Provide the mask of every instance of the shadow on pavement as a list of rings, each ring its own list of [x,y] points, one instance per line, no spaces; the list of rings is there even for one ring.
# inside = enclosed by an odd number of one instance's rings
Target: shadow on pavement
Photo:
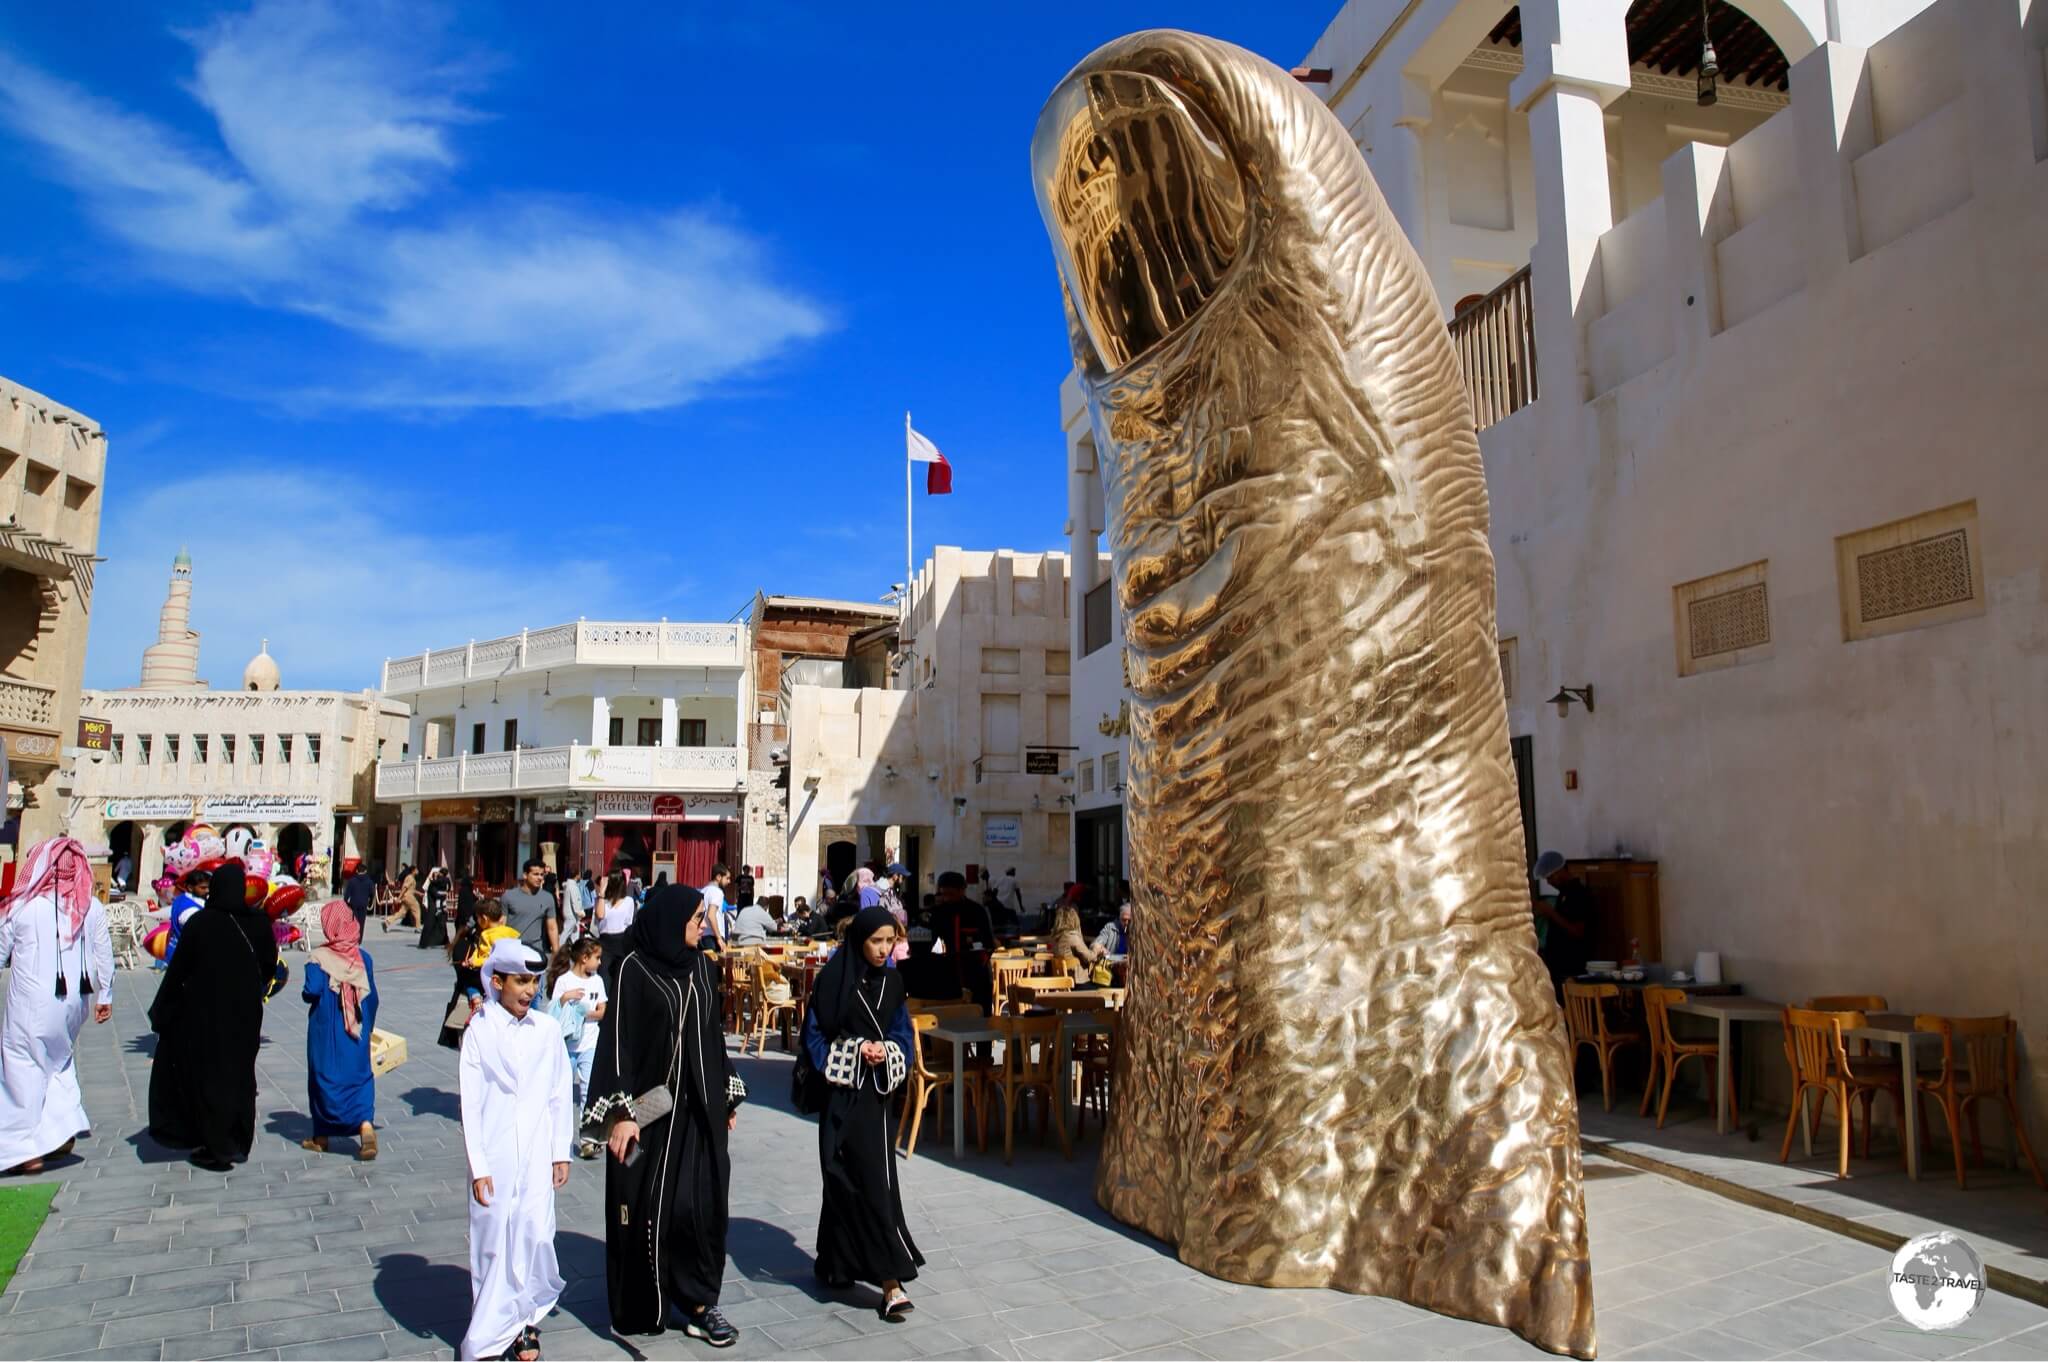
[[[313,1132],[312,1120],[309,1116],[293,1110],[278,1110],[269,1114],[265,1126],[267,1132],[294,1144],[300,1140],[311,1136]]]
[[[191,1149],[167,1145],[157,1140],[145,1126],[125,1138],[134,1149],[138,1161],[145,1164],[165,1163],[185,1160],[191,1156]]]
[[[762,1220],[741,1217],[729,1220],[727,1235],[727,1256],[747,1280],[785,1282],[796,1286],[816,1302],[834,1304],[849,1293],[829,1291],[815,1276],[813,1255],[796,1241],[788,1229]]]
[[[467,1267],[434,1263],[417,1254],[391,1254],[378,1260],[374,1288],[378,1303],[397,1325],[419,1338],[438,1337],[447,1347],[458,1347],[468,1324],[471,1284]]]
[[[461,1118],[460,1095],[455,1092],[421,1086],[412,1088],[401,1095],[415,1117],[435,1115],[460,1123]]]

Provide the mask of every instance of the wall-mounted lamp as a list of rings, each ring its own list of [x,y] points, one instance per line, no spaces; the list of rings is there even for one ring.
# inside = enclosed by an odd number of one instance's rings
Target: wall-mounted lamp
[[[1034,811],[1041,810],[1043,806],[1041,795],[1034,794],[1032,797],[1032,804],[1031,806]]]
[[[1125,791],[1126,787],[1125,782],[1119,781],[1107,787],[1109,792],[1115,794],[1120,795]]]
[[[1594,712],[1594,687],[1589,684],[1581,688],[1561,687],[1547,702],[1555,705],[1560,718],[1568,716],[1570,704],[1575,700],[1583,704],[1588,713]]]
[[[1070,793],[1062,793],[1056,797],[1056,802],[1062,805],[1073,805],[1075,801],[1075,796]]]
[[[968,802],[965,797],[956,796],[953,800],[954,812],[956,817],[960,816],[964,816]]]
[[[937,767],[930,767],[927,771],[927,780],[935,783],[941,779],[941,770]]]
[[[806,790],[815,791],[820,787],[822,778],[817,774],[812,774],[805,777],[803,781],[803,786]]]
[[[1701,107],[1711,107],[1717,103],[1718,63],[1710,32],[1708,9],[1710,0],[1702,0],[1702,27],[1703,49],[1697,77],[1697,104]]]
[[[892,781],[900,778],[897,769],[891,764],[885,763],[882,774],[884,780]]]

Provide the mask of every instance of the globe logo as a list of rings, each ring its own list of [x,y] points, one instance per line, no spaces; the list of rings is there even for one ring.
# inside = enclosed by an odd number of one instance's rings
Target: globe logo
[[[1952,1329],[1966,1321],[1979,1306],[1986,1290],[1981,1260],[1973,1247],[1955,1233],[1943,1231],[1920,1235],[1905,1243],[1894,1257],[1888,1284],[1890,1298],[1899,1315],[1923,1332]]]

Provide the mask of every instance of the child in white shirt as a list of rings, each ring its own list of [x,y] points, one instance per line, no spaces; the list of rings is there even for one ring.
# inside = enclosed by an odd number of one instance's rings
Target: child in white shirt
[[[541,957],[515,940],[497,942],[481,973],[491,1001],[471,1018],[461,1041],[460,1095],[470,1180],[469,1231],[473,1310],[459,1355],[464,1359],[540,1357],[538,1324],[553,1311],[564,1288],[555,1251],[555,1191],[567,1183],[574,1129],[571,1070],[558,1028],[532,1007],[540,982]]]
[[[564,1038],[573,1076],[575,1110],[580,1114],[584,1108],[602,1020],[607,1010],[608,998],[605,982],[599,970],[603,955],[601,944],[594,938],[584,938],[559,948],[548,969],[549,999]],[[594,1159],[599,1151],[598,1141],[579,1138],[576,1148],[580,1158]]]

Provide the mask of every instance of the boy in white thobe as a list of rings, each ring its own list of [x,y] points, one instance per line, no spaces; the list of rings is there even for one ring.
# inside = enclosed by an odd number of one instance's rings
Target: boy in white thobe
[[[570,1067],[555,1021],[532,1010],[542,962],[537,953],[513,940],[496,945],[482,972],[491,1001],[470,1020],[461,1045],[460,1096],[471,1187],[469,1233],[473,1311],[459,1354],[464,1360],[539,1355],[539,1323],[552,1312],[564,1288],[555,1253],[555,1191],[566,1183],[573,1154],[574,1119]]]
[[[54,838],[32,847],[22,866],[15,891],[0,907],[0,962],[11,960],[4,1024],[0,1024],[0,1171],[39,1172],[45,1157],[67,1151],[76,1138],[90,1132],[74,1060],[74,1047],[89,1009],[102,1024],[112,1015],[114,960],[104,906],[90,894],[90,868],[82,847],[70,838]]]

